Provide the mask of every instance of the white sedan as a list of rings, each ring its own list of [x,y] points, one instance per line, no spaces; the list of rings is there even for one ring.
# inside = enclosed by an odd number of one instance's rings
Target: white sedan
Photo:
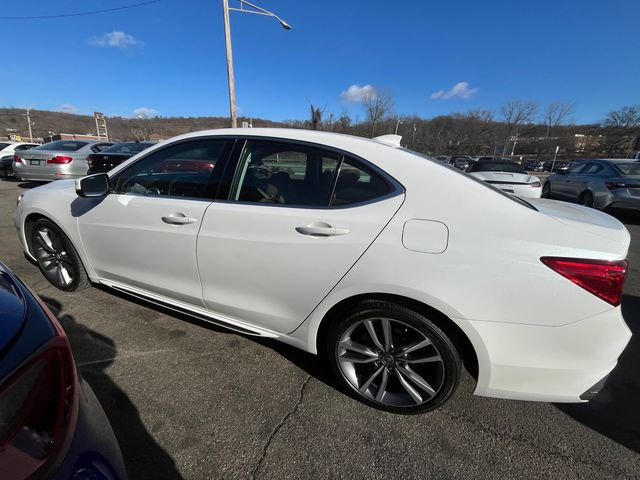
[[[475,394],[514,399],[562,402],[585,402],[597,392],[631,337],[620,308],[630,235],[621,223],[600,211],[549,200],[524,201],[443,164],[399,147],[398,137],[392,136],[372,140],[316,131],[276,129],[228,129],[187,134],[153,146],[106,174],[53,182],[20,195],[14,221],[25,252],[53,285],[68,292],[98,283],[248,335],[273,338],[321,356],[329,363],[347,393],[372,406],[401,414],[433,410],[450,398],[459,383],[462,364],[476,377]],[[535,309],[525,308],[534,290],[540,300]]]
[[[525,172],[520,165],[514,162],[506,160],[498,160],[490,158],[478,160],[466,171],[471,175],[494,186],[503,191],[518,196],[526,198],[540,198],[542,191],[540,179]]]

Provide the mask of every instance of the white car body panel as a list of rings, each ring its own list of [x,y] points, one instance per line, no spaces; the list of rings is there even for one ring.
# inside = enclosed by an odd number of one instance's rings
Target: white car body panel
[[[468,174],[486,182],[490,183],[495,187],[507,193],[526,198],[540,198],[542,191],[541,183],[538,177],[532,176],[527,174],[506,172],[479,171],[477,172],[469,172]],[[539,182],[537,187],[530,185],[534,182]]]
[[[283,333],[294,330],[360,257],[402,204],[404,196],[398,195],[376,203],[341,209],[285,208],[260,204],[239,204],[231,202],[214,202],[206,212],[198,240],[198,263],[202,281],[204,302],[214,312],[264,325]],[[327,237],[315,237],[298,233],[296,227],[322,223],[348,230],[346,234]]]
[[[192,255],[191,232],[167,236],[162,228],[148,226],[145,213],[132,213],[137,204],[155,219],[179,207],[147,207],[141,199],[130,200],[125,208],[115,195],[106,196],[104,214],[98,205],[86,213],[86,200],[76,196],[73,182],[61,181],[25,192],[13,219],[25,246],[25,219],[36,212],[55,221],[75,244],[91,279],[148,298],[220,320],[316,353],[318,330],[327,312],[341,301],[357,295],[386,294],[412,299],[439,311],[464,332],[475,349],[479,368],[475,394],[527,400],[556,401],[580,401],[580,395],[609,372],[631,336],[618,307],[614,307],[569,281],[540,262],[541,255],[621,261],[626,257],[631,237],[622,224],[602,212],[548,200],[533,200],[538,212],[446,166],[371,140],[320,132],[277,129],[228,129],[187,134],[147,149],[111,171],[111,175],[170,142],[209,135],[264,137],[305,141],[347,151],[374,164],[402,184],[406,194],[358,207],[322,210],[319,216],[314,210],[285,207],[202,202],[205,212],[183,212],[203,220],[196,250],[202,287],[187,273],[172,291],[165,279],[136,271],[138,262],[151,270],[156,262],[173,254],[170,238]],[[293,231],[296,225],[320,220],[350,230],[349,235],[310,239]],[[130,274],[110,277],[108,262],[129,262]],[[429,227],[412,229],[409,245],[403,245],[403,230],[406,223]],[[127,244],[121,229],[128,221],[133,231]],[[542,301],[530,309],[530,294],[534,290]],[[153,238],[168,237],[161,242],[145,241],[145,227]],[[79,233],[78,220],[90,226],[87,233]],[[273,252],[273,264],[260,252]],[[306,255],[303,244],[315,245]],[[129,244],[130,252],[120,253]],[[306,264],[296,265],[305,256]]]

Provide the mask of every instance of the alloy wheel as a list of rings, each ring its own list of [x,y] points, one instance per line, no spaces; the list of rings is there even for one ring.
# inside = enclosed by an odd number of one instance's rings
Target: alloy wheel
[[[384,406],[399,407],[416,407],[426,403],[436,396],[444,383],[446,373],[443,359],[439,351],[427,335],[405,322],[388,318],[369,318],[354,323],[342,333],[336,347],[337,362],[342,375],[356,392],[374,402]]]
[[[40,227],[33,231],[33,242],[35,257],[42,271],[50,282],[59,287],[67,287],[71,285],[74,279],[74,263],[67,253],[67,249],[62,237],[57,232],[50,228],[44,227]]]

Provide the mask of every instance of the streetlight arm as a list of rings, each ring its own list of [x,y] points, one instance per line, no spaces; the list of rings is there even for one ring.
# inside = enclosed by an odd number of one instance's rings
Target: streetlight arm
[[[238,0],[241,5],[246,5],[256,10],[256,11],[247,10],[240,8],[229,8],[229,10],[262,15],[265,16],[269,16],[275,18],[281,25],[281,26],[287,30],[291,29],[290,25],[274,13],[260,7],[256,5],[245,0]]]

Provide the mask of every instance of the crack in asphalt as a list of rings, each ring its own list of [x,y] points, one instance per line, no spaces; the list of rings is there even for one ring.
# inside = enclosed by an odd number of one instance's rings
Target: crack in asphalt
[[[447,408],[440,408],[439,411],[450,418],[467,424],[480,431],[501,439],[508,439],[519,444],[523,444],[544,455],[562,458],[574,464],[578,464],[597,467],[617,478],[625,478],[629,473],[610,464],[598,461],[592,458],[587,461],[581,458],[573,456],[570,452],[565,451],[560,447],[553,445],[546,448],[532,442],[524,435],[515,434],[511,432],[498,430],[490,426],[477,421],[468,415],[455,413]]]
[[[267,455],[268,450],[273,440],[279,431],[296,412],[302,403],[304,398],[304,391],[312,376],[308,375],[299,389],[299,399],[295,404],[276,426],[269,436],[263,448],[261,456],[251,472],[251,479],[255,480],[258,473]]]

